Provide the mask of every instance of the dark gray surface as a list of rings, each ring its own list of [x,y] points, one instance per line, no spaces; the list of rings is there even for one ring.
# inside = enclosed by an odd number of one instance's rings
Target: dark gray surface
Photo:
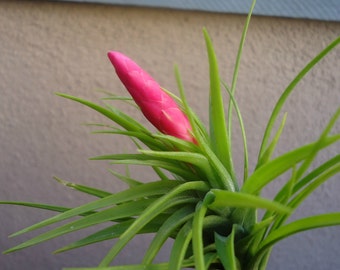
[[[304,18],[331,21],[340,21],[340,0],[287,0],[283,1],[263,0],[258,0],[254,10],[254,15],[275,16],[297,18]],[[109,4],[128,5],[165,8],[206,11],[216,12],[244,14],[248,12],[252,0],[229,0],[225,1],[221,0],[174,0],[170,1],[144,0],[60,0],[60,1],[83,2],[100,3]]]

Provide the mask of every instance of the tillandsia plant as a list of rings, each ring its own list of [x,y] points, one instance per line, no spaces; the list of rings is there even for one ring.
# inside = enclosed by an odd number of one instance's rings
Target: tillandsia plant
[[[146,118],[160,131],[152,132],[141,123],[111,105],[99,105],[80,98],[61,93],[57,95],[76,101],[93,109],[113,121],[116,125],[98,125],[107,128],[97,132],[128,136],[137,147],[137,153],[111,154],[92,158],[96,160],[108,160],[113,164],[142,165],[151,167],[159,179],[148,183],[111,171],[115,176],[129,186],[126,190],[113,194],[106,191],[57,179],[63,184],[79,191],[95,196],[96,200],[74,208],[70,208],[25,202],[1,202],[51,210],[61,213],[13,234],[14,237],[64,220],[64,223],[6,251],[8,253],[29,247],[57,237],[99,224],[111,222],[109,226],[57,250],[56,254],[116,237],[117,241],[104,257],[98,267],[87,269],[144,269],[154,270],[169,269],[174,270],[183,268],[240,270],[247,269],[265,269],[272,249],[277,242],[298,232],[328,226],[340,225],[340,213],[327,213],[287,222],[288,218],[309,195],[329,178],[340,172],[340,154],[311,170],[313,161],[320,151],[340,140],[340,134],[330,134],[340,115],[340,107],[335,113],[318,139],[274,158],[272,156],[285,124],[286,114],[282,118],[281,123],[274,135],[274,126],[284,103],[300,80],[325,56],[340,43],[340,36],[336,39],[306,65],[284,91],[273,110],[265,130],[255,169],[249,174],[246,136],[240,111],[234,96],[241,54],[255,0],[246,21],[240,44],[232,82],[230,87],[220,79],[217,61],[212,42],[207,31],[203,31],[206,44],[210,69],[210,83],[209,130],[205,127],[189,105],[185,95],[179,71],[175,67],[175,74],[180,94],[180,98],[164,89],[145,71],[121,52],[109,51],[108,56],[114,67],[118,76]],[[136,235],[153,233],[153,238],[139,265],[110,266],[115,258]],[[237,117],[241,128],[244,148],[244,170],[242,181],[236,176],[232,155],[231,124],[233,112]],[[284,174],[288,179],[272,200],[260,196],[262,189]],[[154,260],[167,239],[174,239],[168,262],[155,264]],[[223,94],[229,97],[229,107],[225,115]],[[123,99],[112,94],[108,99],[119,100]],[[264,212],[259,218],[258,209]],[[289,177],[286,172],[292,171]]]

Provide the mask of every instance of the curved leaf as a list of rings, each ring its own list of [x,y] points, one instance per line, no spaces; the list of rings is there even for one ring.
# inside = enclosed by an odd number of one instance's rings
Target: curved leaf
[[[231,191],[212,189],[208,194],[212,197],[211,200],[207,207],[213,210],[216,208],[219,209],[223,207],[251,208],[262,208],[275,211],[281,213],[290,213],[291,209],[277,202],[254,195],[249,194],[240,192],[229,192]]]
[[[207,211],[207,208],[204,202],[199,202],[196,208],[193,220],[192,227],[192,241],[193,251],[195,263],[195,268],[198,270],[205,270],[204,252],[203,233],[203,223],[205,215]]]
[[[313,151],[315,146],[319,141],[312,143],[293,150],[274,159],[268,162],[259,168],[250,176],[242,187],[242,191],[249,193],[256,193],[260,191],[263,187],[276,178],[300,162],[308,157]],[[328,146],[334,143],[340,139],[340,134],[331,136],[323,140],[319,145],[319,150]]]
[[[297,233],[308,230],[324,227],[340,225],[340,213],[330,213],[326,214],[323,214],[309,217],[297,220],[292,222],[277,229],[269,234],[261,243],[255,256],[255,260],[257,258],[277,242],[290,236]]]
[[[260,160],[267,146],[271,133],[273,127],[282,107],[287,99],[291,93],[295,88],[295,87],[308,72],[324,57],[337,46],[340,42],[340,35],[324,49],[304,67],[299,73],[291,82],[280,97],[273,110],[265,130],[259,154],[258,160]]]

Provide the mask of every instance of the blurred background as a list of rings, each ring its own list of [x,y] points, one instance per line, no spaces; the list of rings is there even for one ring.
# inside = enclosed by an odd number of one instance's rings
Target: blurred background
[[[230,84],[239,41],[246,16],[240,14],[81,3],[34,1],[1,1],[0,9],[0,200],[30,201],[71,207],[94,200],[55,182],[53,175],[74,182],[116,192],[127,187],[107,172],[110,168],[123,172],[124,168],[114,167],[103,161],[88,161],[89,157],[104,154],[135,151],[134,145],[124,137],[91,134],[91,129],[83,123],[109,122],[88,108],[56,96],[54,92],[64,92],[97,102],[106,95],[98,91],[103,89],[119,95],[126,94],[106,56],[108,50],[118,50],[128,55],[143,67],[164,87],[178,94],[173,69],[175,62],[179,66],[189,102],[204,123],[208,124],[208,91],[209,87],[207,57],[202,32],[203,27],[207,28],[213,40],[220,65],[221,77]],[[244,119],[249,144],[250,168],[254,167],[266,123],[279,96],[294,77],[311,59],[340,33],[340,23],[332,21],[262,16],[253,16],[242,57],[236,96]],[[316,66],[297,87],[283,109],[288,112],[287,123],[276,154],[281,154],[303,144],[316,140],[330,118],[340,104],[340,48],[337,48]],[[268,269],[340,269],[340,228],[333,227],[301,233],[283,241],[274,248]],[[94,229],[90,229],[7,255],[0,255],[0,269],[8,270],[25,269],[45,269],[56,270],[68,266],[88,267],[97,265],[115,241],[110,241],[52,256],[53,251],[89,233]],[[10,234],[53,215],[47,211],[14,206],[0,205],[0,249],[3,251],[34,236],[35,232],[15,238],[7,238]],[[340,176],[336,176],[321,187],[299,208],[293,218],[327,212],[340,211]],[[116,263],[124,264],[139,263],[147,246],[149,235],[138,238],[122,252]],[[235,127],[234,152],[236,167],[240,173],[243,165],[242,142],[239,131]],[[154,180],[155,176],[144,167],[137,167],[131,173],[143,181]],[[316,161],[317,164],[339,153],[340,144],[324,151]],[[144,118],[130,107],[116,102],[111,103],[145,123]],[[270,198],[285,179],[270,184],[263,195]],[[159,261],[166,260],[172,243],[168,243],[159,257]],[[335,131],[340,132],[339,123]]]

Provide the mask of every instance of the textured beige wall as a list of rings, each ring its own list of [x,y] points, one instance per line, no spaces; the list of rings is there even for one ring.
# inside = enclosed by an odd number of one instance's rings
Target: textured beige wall
[[[104,162],[87,161],[87,156],[132,150],[133,146],[122,138],[88,134],[90,129],[80,124],[86,122],[99,122],[104,119],[86,108],[55,96],[54,92],[61,91],[96,101],[101,95],[96,89],[106,89],[119,94],[125,93],[106,57],[106,52],[110,49],[120,50],[129,55],[153,75],[163,86],[177,92],[172,65],[177,62],[181,70],[190,103],[202,118],[207,122],[207,100],[208,84],[206,55],[201,30],[203,26],[207,27],[215,44],[221,67],[221,75],[230,83],[238,44],[245,17],[233,15],[131,8],[100,5],[10,1],[0,3],[0,200],[22,200],[70,206],[77,205],[91,199],[63,187],[52,180],[53,175],[76,182],[116,191],[124,188],[106,170],[109,166]],[[284,88],[299,70],[315,55],[340,33],[340,24],[323,22],[274,18],[253,17],[240,70],[237,94],[248,134],[251,165],[254,164],[263,130],[271,109]],[[287,125],[279,145],[280,153],[317,138],[328,119],[340,104],[339,47],[317,66],[298,87],[284,109],[289,112]],[[340,269],[339,249],[340,245],[340,228],[329,228],[301,234],[286,240],[276,247],[270,262],[270,269]],[[111,243],[100,244],[56,256],[49,254],[55,249],[77,237],[68,236],[61,239],[10,255],[0,255],[0,268],[8,270],[23,269],[59,269],[64,266],[92,266],[100,261],[102,252],[106,251]],[[0,249],[4,250],[28,238],[24,236],[8,240],[7,235],[52,215],[48,212],[12,206],[0,206]],[[340,180],[338,175],[322,187],[296,212],[298,217],[328,211],[339,211]],[[144,237],[134,242],[119,259],[120,264],[137,262],[146,246]],[[241,141],[237,136],[234,148],[238,169],[242,166]],[[340,144],[326,152],[318,161],[338,153]],[[148,171],[139,168],[134,172],[146,180],[151,177]],[[271,195],[279,183],[274,183],[265,195]],[[131,111],[138,119],[143,118]],[[162,259],[168,254],[165,249]]]

